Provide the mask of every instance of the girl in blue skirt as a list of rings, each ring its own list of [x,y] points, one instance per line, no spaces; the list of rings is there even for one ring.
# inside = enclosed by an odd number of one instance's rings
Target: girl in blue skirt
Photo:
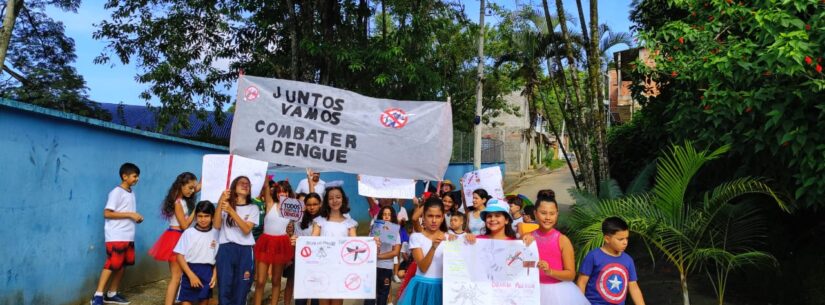
[[[447,226],[444,220],[444,206],[441,199],[432,196],[424,203],[423,226],[421,233],[412,233],[409,243],[413,258],[418,267],[417,273],[408,284],[400,298],[399,305],[419,305],[442,304],[443,248],[439,244],[446,239]]]

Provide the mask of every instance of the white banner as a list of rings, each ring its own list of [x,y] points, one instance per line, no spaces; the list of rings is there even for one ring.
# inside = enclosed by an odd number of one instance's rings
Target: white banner
[[[441,180],[448,166],[452,148],[452,116],[450,103],[434,101],[404,101],[370,98],[353,92],[315,84],[250,76],[240,76],[230,141],[230,153],[279,164],[399,178]]]
[[[472,192],[479,188],[483,189],[491,196],[496,199],[502,200],[504,199],[503,186],[502,188],[503,179],[501,171],[498,166],[494,166],[466,173],[462,179],[462,192],[467,206],[472,206]]]
[[[539,271],[536,266],[539,258],[535,241],[530,247],[525,247],[521,240],[509,241],[482,239],[477,239],[476,243],[471,245],[461,240],[447,242],[444,251],[444,263],[443,298],[444,304],[459,305],[540,305]]]
[[[411,199],[415,197],[415,180],[409,179],[401,179],[364,175],[360,175],[360,178],[358,182],[358,193],[363,196],[377,198]]]
[[[294,298],[299,299],[374,299],[375,295],[377,251],[374,239],[370,237],[299,237],[296,243],[295,252],[295,282]]]
[[[200,193],[200,200],[209,200],[216,205],[222,192],[227,189],[227,180],[230,184],[233,179],[239,176],[245,176],[249,178],[251,183],[250,190],[252,197],[257,197],[263,186],[266,176],[267,166],[267,162],[255,160],[235,155],[231,159],[232,163],[231,172],[229,167],[230,161],[230,155],[215,154],[203,155],[202,172],[202,187]]]

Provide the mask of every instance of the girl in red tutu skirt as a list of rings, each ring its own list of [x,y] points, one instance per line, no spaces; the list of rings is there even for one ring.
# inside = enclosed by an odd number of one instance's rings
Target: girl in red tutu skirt
[[[199,189],[199,184],[195,175],[189,172],[184,172],[177,176],[161,205],[161,214],[169,221],[169,227],[160,237],[155,244],[149,251],[149,255],[159,261],[164,261],[168,262],[171,275],[171,278],[167,286],[164,305],[173,305],[182,274],[182,269],[176,260],[176,256],[173,250],[177,244],[184,230],[188,228],[192,222],[190,215],[190,211],[194,208],[194,195]]]
[[[280,209],[280,198],[294,197],[294,193],[279,183],[274,189],[278,200],[273,199],[273,194],[268,191],[262,191],[266,208],[266,212],[264,220],[264,231],[257,241],[253,251],[257,266],[256,270],[255,292],[253,301],[255,305],[260,305],[263,300],[263,296],[266,283],[271,277],[272,287],[271,305],[277,304],[280,296],[281,281],[284,269],[288,263],[292,261],[294,254],[294,248],[291,244],[290,237],[287,233],[287,228],[290,223],[289,219],[282,217]]]

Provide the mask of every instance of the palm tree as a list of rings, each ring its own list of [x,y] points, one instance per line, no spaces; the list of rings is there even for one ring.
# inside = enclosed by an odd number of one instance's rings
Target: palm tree
[[[599,27],[599,36],[601,39],[599,45],[599,49],[602,59],[603,67],[607,67],[612,60],[608,55],[608,50],[614,47],[622,44],[628,47],[633,47],[632,35],[626,32],[613,32],[607,24],[601,24]]]
[[[787,207],[768,186],[759,179],[750,177],[739,178],[719,185],[699,196],[697,202],[693,202],[687,191],[688,186],[697,172],[708,162],[718,158],[731,148],[726,145],[711,152],[696,150],[690,141],[680,146],[674,145],[658,162],[654,187],[650,192],[609,199],[596,199],[592,196],[583,198],[574,205],[570,220],[571,237],[579,248],[579,256],[601,246],[603,238],[599,228],[602,220],[610,216],[618,216],[629,222],[633,234],[638,234],[647,245],[661,254],[679,273],[684,305],[690,305],[687,281],[688,274],[705,267],[721,305],[728,274],[733,269],[748,265],[775,261],[770,254],[753,250],[764,231],[764,226],[754,209],[744,210],[745,201],[735,205],[729,204],[732,200],[747,194],[764,194],[773,199],[782,210],[787,211]]]

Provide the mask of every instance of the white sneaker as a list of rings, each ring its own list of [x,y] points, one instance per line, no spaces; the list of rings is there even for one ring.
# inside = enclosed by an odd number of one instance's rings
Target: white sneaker
[[[396,283],[400,283],[401,281],[401,279],[396,275],[393,276],[393,281]],[[389,304],[387,305],[391,305],[393,304]]]

